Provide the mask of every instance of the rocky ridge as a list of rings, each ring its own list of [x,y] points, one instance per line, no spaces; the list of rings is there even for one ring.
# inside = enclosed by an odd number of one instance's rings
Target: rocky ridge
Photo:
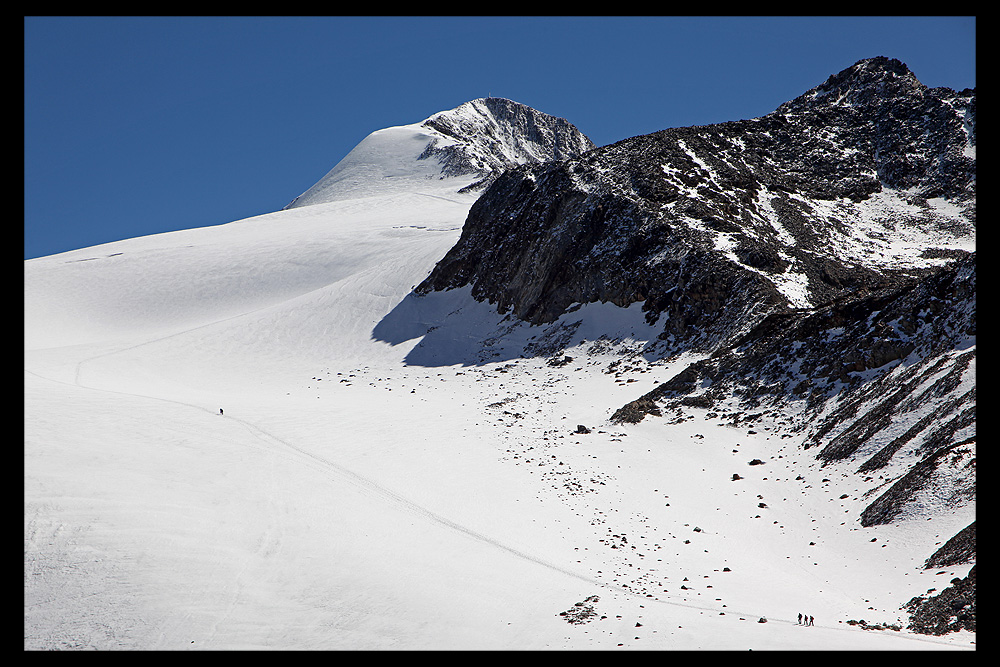
[[[657,358],[697,351],[703,359],[616,411],[610,421],[624,424],[678,409],[714,410],[738,420],[780,414],[788,432],[825,465],[843,469],[864,481],[866,503],[855,519],[867,527],[943,512],[975,501],[975,91],[924,87],[902,62],[881,57],[863,60],[761,118],[697,127],[675,128],[633,138],[558,161],[516,166],[498,175],[472,207],[460,239],[415,291],[419,295],[462,287],[516,319],[540,325],[553,323],[578,304],[609,302],[622,307],[641,302],[648,323],[660,327],[659,341],[644,352]],[[913,627],[938,627],[925,618]]]
[[[430,142],[419,158],[423,160],[436,159],[440,162],[442,177],[474,175],[479,179],[468,188],[476,190],[483,189],[505,170],[513,166],[567,159],[594,148],[593,143],[567,120],[540,112],[528,106],[504,98],[488,97],[468,102],[452,110],[435,114],[423,122],[420,126],[433,130],[445,139]]]
[[[974,246],[974,93],[927,90],[910,73],[905,86],[883,87],[882,95],[821,95],[821,87],[761,118],[700,127],[670,129],[629,139],[559,162],[525,165],[506,171],[474,204],[459,241],[418,289],[418,293],[470,285],[475,296],[532,323],[552,322],[573,303],[608,302],[623,306],[640,301],[652,320],[662,317],[665,337],[673,337],[678,348],[712,349],[746,332],[771,312],[820,305],[846,293],[883,287],[924,275]],[[890,82],[899,78],[895,61],[865,61],[838,75],[842,87],[870,88],[873,69]],[[917,140],[892,145],[905,118]],[[898,87],[908,92],[904,97],[890,96]],[[933,131],[922,128],[939,117]]]
[[[888,523],[925,500],[920,494],[934,488],[940,504],[971,502],[975,494],[975,254],[914,284],[849,298],[811,311],[772,314],[736,343],[695,364],[618,410],[611,421],[631,424],[679,405],[718,410],[727,405],[732,414],[783,412],[795,413],[803,448],[820,447],[817,456],[824,464],[849,466],[869,483],[869,494],[879,494],[858,516],[862,526]],[[891,485],[875,479],[873,473],[895,468],[905,471]]]

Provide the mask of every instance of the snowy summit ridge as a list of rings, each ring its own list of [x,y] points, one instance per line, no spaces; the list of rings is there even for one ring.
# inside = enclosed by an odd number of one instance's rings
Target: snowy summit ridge
[[[442,189],[453,192],[467,188],[474,190],[483,188],[505,169],[516,165],[566,159],[594,148],[593,143],[567,120],[537,111],[529,106],[503,98],[488,97],[469,101],[451,110],[439,112],[418,123],[391,127],[372,132],[316,184],[287,205],[286,209],[340,200],[424,189]]]

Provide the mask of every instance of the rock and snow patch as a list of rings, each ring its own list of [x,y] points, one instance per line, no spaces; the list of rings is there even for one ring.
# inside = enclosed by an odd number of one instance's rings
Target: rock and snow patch
[[[761,287],[777,270],[798,271],[792,251],[776,258],[750,243],[731,248],[746,270],[729,286],[711,281],[721,262],[652,294],[615,282],[614,299],[578,298],[570,291],[534,325],[498,308],[469,284],[414,291],[459,239],[478,194],[464,187],[482,174],[441,176],[447,159],[483,128],[521,127],[518,138],[531,137],[529,115],[497,103],[374,134],[289,209],[228,225],[137,239],[25,262],[25,648],[174,649],[741,649],[890,649],[971,648],[976,636],[964,631],[936,638],[909,631],[865,632],[848,621],[903,627],[901,604],[970,574],[968,559],[925,570],[926,558],[974,519],[974,506],[958,504],[940,512],[945,483],[917,488],[908,507],[936,513],[884,525],[858,525],[859,513],[897,481],[893,464],[864,478],[801,447],[802,424],[778,400],[809,378],[831,381],[803,387],[800,400],[813,408],[842,391],[829,432],[838,437],[852,428],[851,399],[861,419],[881,403],[859,390],[897,350],[857,358],[850,369],[809,362],[811,347],[845,345],[853,330],[846,318],[858,304],[892,305],[883,292],[766,319],[720,317],[721,297],[774,296]],[[699,168],[674,174],[703,197],[677,210],[702,227],[671,239],[658,219],[637,217],[643,197],[669,198],[659,156],[653,180],[640,171],[620,199],[597,187],[622,174],[595,154],[541,168],[517,167],[494,185],[538,193],[558,181],[569,196],[543,204],[581,214],[587,234],[613,223],[637,237],[647,269],[710,258],[691,249],[727,223],[726,178],[751,193],[729,150],[716,162],[706,140],[690,133],[668,163]],[[943,413],[973,380],[975,335],[940,301],[912,299],[906,312],[886,313],[873,343],[892,335],[945,360],[940,367],[914,365],[913,390],[899,400]],[[808,233],[799,215],[819,200],[747,196],[758,217],[746,239]],[[662,418],[615,424],[613,410],[668,383],[674,400],[652,403]],[[768,126],[757,136],[739,135],[742,153],[783,145],[787,129],[773,116],[740,127]],[[974,460],[974,449],[953,450],[935,468],[957,480]],[[727,378],[744,367],[768,382],[726,394]],[[915,408],[905,422],[890,418],[885,442],[920,423]],[[568,216],[558,221],[560,243],[582,229]],[[623,237],[594,245],[624,258]],[[955,279],[956,295],[974,285],[974,270]],[[713,349],[683,347],[692,330]],[[780,330],[816,333],[788,343]],[[944,338],[959,345],[957,354],[933,347]],[[815,616],[815,626],[796,627],[801,612]],[[791,351],[792,366],[774,363],[782,351]],[[880,323],[867,308],[864,331]],[[909,447],[932,442],[928,428]],[[635,144],[662,145],[662,133]],[[934,200],[932,215],[953,215]]]

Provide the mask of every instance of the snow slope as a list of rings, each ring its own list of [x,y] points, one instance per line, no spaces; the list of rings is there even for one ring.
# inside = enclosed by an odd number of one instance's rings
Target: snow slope
[[[923,559],[971,520],[967,513],[867,530],[853,519],[862,500],[841,497],[850,479],[833,477],[780,433],[780,423],[751,435],[694,409],[682,419],[610,427],[610,411],[668,378],[692,360],[646,361],[641,349],[657,332],[646,327],[638,308],[586,305],[541,328],[504,319],[460,290],[415,297],[409,292],[456,241],[474,195],[458,195],[455,183],[415,178],[408,188],[366,192],[222,225],[128,240],[25,262],[24,627],[26,649],[923,649],[974,648],[974,635],[933,636],[860,630],[846,621],[899,622],[901,603],[966,573],[969,566],[922,572]],[[384,155],[407,154],[410,139],[390,131]],[[815,616],[815,627],[797,626],[797,612]],[[391,170],[396,158],[368,160]],[[553,350],[573,360],[548,363]]]
[[[338,200],[351,199],[395,193],[406,193],[418,189],[436,186],[441,176],[441,164],[436,159],[420,159],[431,144],[455,145],[456,141],[418,123],[387,128],[371,133],[328,173],[308,190],[294,200],[287,208],[306,206]],[[468,185],[477,179],[467,174],[459,186],[452,187],[452,179],[447,180],[448,187],[455,190]]]

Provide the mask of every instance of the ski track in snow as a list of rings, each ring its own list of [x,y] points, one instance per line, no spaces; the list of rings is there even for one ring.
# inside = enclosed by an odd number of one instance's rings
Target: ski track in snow
[[[719,613],[718,607],[695,604],[669,593],[660,593],[651,598],[622,586],[597,579],[550,562],[510,546],[494,538],[444,517],[349,469],[295,445],[247,419],[221,414],[220,418],[239,424],[271,453],[278,449],[282,455],[298,463],[320,471],[335,480],[346,483],[368,498],[389,503],[410,514],[442,526],[519,558],[607,591],[613,591],[638,601],[708,612]],[[90,391],[121,395],[174,405],[212,415],[218,414],[200,405],[163,397],[92,387],[78,382],[72,385],[26,370],[25,372],[41,379]],[[241,577],[247,566],[245,562],[242,572],[235,574],[236,588],[232,593],[225,612],[216,618],[208,635],[210,641],[216,635],[217,629],[231,613],[241,595]],[[910,634],[896,634],[895,638],[908,640],[920,644],[931,644],[954,647],[954,643]],[[766,615],[759,612],[726,608],[725,613],[754,620]],[[793,626],[800,625],[796,620],[768,615],[767,622]],[[820,623],[817,627],[843,632],[856,633],[857,629]],[[79,365],[115,354],[110,352],[79,361]],[[272,517],[269,521],[268,534],[280,532]],[[163,339],[157,339],[124,348],[120,351],[131,350]],[[265,539],[258,551],[262,551],[275,547]],[[175,625],[184,625],[186,616],[176,621]],[[161,639],[167,634],[161,631]]]
[[[636,601],[716,613],[720,608],[693,603],[686,597],[663,591],[651,598],[626,586],[602,580],[546,560],[446,517],[414,502],[389,488],[278,435],[251,420],[229,414],[219,417],[239,425],[259,443],[263,449],[318,471],[339,482],[350,486],[362,495],[374,501],[385,502],[423,520],[435,523],[464,536],[490,546],[516,557],[606,591],[613,591]],[[214,415],[214,411],[198,404],[161,396],[90,386],[85,382],[85,366],[121,354],[237,320],[256,311],[252,311],[136,343],[76,361],[73,385],[26,369],[26,373],[51,381],[85,390],[117,394],[174,405]],[[555,409],[561,407],[563,388],[558,385],[569,380],[567,375],[550,374],[540,385],[531,386],[545,390],[538,393],[533,404],[548,406],[540,421],[530,428],[522,428],[522,432],[535,434],[525,442],[538,442],[541,433],[546,433],[545,420],[555,418]],[[495,397],[481,393],[478,400],[485,406],[497,396],[507,395],[500,403],[514,409],[525,395],[518,393],[511,394],[512,388],[484,383],[484,388]],[[235,585],[224,613],[216,619],[209,634],[209,640],[215,636],[217,629],[231,613],[241,595],[243,570],[234,577]],[[734,609],[726,607],[724,613],[754,619],[766,615],[769,622],[797,625],[794,619],[767,615],[758,610]],[[948,642],[910,635],[897,635],[913,642],[955,646]],[[279,530],[272,517],[265,531],[268,535],[276,534]],[[821,624],[817,627],[857,632],[849,628]],[[269,548],[265,537],[259,550]],[[405,374],[395,379],[407,382]],[[804,570],[802,564],[794,563],[797,567]],[[177,621],[183,626],[184,618]]]
[[[434,522],[479,541],[490,545],[520,558],[603,589],[614,590],[631,597],[645,601],[650,601],[642,595],[626,588],[595,579],[521,551],[486,535],[455,522],[414,502],[371,480],[325,458],[298,447],[287,440],[279,437],[246,419],[222,414],[223,418],[243,425],[249,433],[262,442],[292,452],[300,463],[319,469],[333,477],[358,489],[362,494],[388,502],[414,515]],[[73,386],[88,390],[124,395],[182,406],[208,414],[216,414],[211,410],[196,404],[144,394],[118,391],[87,386],[80,381],[81,370],[84,364],[123,352],[135,350],[142,347],[243,316],[238,315],[187,330],[81,360],[76,365],[76,380]],[[675,597],[668,594],[660,594],[655,602],[705,611],[719,611],[715,608],[665,598]],[[729,610],[732,613],[760,618],[760,613]],[[25,371],[42,379],[63,384],[68,384],[31,372]],[[768,620],[794,624],[792,620],[772,618]]]

